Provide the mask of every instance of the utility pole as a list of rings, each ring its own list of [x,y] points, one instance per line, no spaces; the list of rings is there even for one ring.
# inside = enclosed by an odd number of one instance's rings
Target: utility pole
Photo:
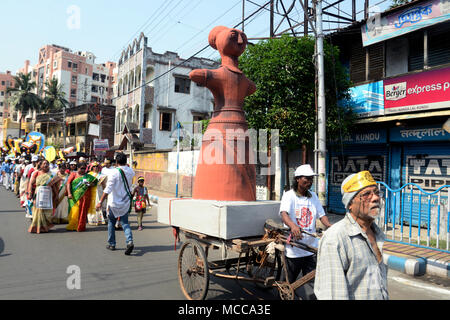
[[[245,15],[245,1],[247,0],[242,0],[242,32],[246,32],[244,31]]]
[[[326,190],[326,173],[325,169],[326,149],[326,110],[325,99],[324,76],[324,60],[323,37],[324,39],[322,24],[322,0],[316,0],[316,29],[317,33],[316,37],[317,55],[316,59],[318,80],[318,104],[317,108],[318,130],[318,148],[315,150],[318,154],[318,184],[317,193],[323,207],[327,207]]]
[[[304,15],[304,19],[303,23],[304,31],[304,36],[307,37],[308,35],[308,9],[309,3],[308,5],[308,0],[305,0],[305,3],[304,8],[305,6]]]
[[[102,139],[102,131],[103,119],[101,107],[100,105],[99,109],[100,107],[99,116],[100,114],[99,127],[99,139]]]
[[[63,147],[65,150],[66,146],[66,107],[67,106],[63,105]]]
[[[273,38],[274,36],[274,0],[271,0],[270,3],[270,38]]]

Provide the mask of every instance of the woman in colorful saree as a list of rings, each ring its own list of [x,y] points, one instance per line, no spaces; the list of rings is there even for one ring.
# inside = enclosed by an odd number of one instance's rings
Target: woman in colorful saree
[[[29,183],[31,192],[30,197],[33,201],[33,207],[32,222],[28,230],[31,233],[39,233],[48,232],[53,226],[52,221],[53,207],[52,198],[54,193],[57,192],[56,188],[55,179],[50,171],[49,162],[45,159],[41,164],[40,170],[32,177]]]
[[[106,180],[107,176],[100,173],[100,164],[96,161],[94,161],[91,166],[92,172],[88,173],[97,178],[98,182],[97,185],[92,187],[92,191],[91,204],[89,208],[88,217],[88,221],[89,225],[93,225],[96,226],[101,224],[105,225],[106,223],[102,213],[102,211],[97,211],[96,206],[100,199],[103,193],[103,190],[106,185]]]
[[[68,181],[69,175],[66,171],[67,167],[64,161],[59,160],[57,163],[59,171],[57,173],[57,177],[56,188],[57,192],[54,198],[54,206],[55,210],[54,215],[51,221],[56,224],[63,224],[68,223],[68,207],[69,207],[67,195],[67,188],[66,188]]]
[[[96,177],[86,172],[87,166],[85,162],[78,163],[78,170],[70,174],[67,184],[68,201],[69,205],[68,213],[69,211],[68,220],[69,222],[66,229],[70,231],[76,231],[80,232],[85,231],[86,227],[87,217],[91,203],[92,191],[92,187],[96,185],[98,181]]]

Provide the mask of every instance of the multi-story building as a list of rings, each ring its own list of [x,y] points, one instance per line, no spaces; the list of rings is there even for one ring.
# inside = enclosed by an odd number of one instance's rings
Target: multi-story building
[[[219,67],[217,62],[203,58],[181,59],[176,53],[168,52],[162,54],[154,53],[151,48],[147,46],[147,39],[142,32],[138,39],[134,40],[133,44],[123,51],[118,64],[118,71],[115,89],[116,121],[115,132],[115,145],[122,144],[124,137],[124,128],[136,128],[136,135],[142,145],[151,145],[157,149],[169,149],[174,146],[170,136],[176,127],[177,122],[181,123],[184,129],[190,132],[195,131],[193,122],[209,118],[213,108],[213,97],[208,89],[192,83],[188,76],[191,70],[201,68],[211,69]]]
[[[8,136],[6,131],[7,126],[4,126],[4,122],[8,119],[13,111],[9,108],[8,101],[8,96],[7,89],[15,85],[14,77],[9,70],[4,73],[0,71],[0,144],[2,144],[4,139]]]
[[[0,72],[0,119],[3,120],[4,118],[8,118],[11,111],[8,105],[7,96],[8,96],[7,92],[7,88],[14,87],[15,83],[14,78],[10,71],[6,71],[6,73]]]
[[[18,72],[32,72],[34,81],[36,82],[36,92],[43,98],[46,87],[44,83],[55,77],[62,86],[66,98],[69,102],[70,106],[76,106],[88,103],[98,103],[111,104],[113,95],[113,87],[115,63],[111,62],[100,64],[95,63],[96,56],[92,52],[80,51],[74,52],[70,49],[56,45],[46,45],[39,49],[38,63],[30,68],[29,61],[27,60],[24,67]]]
[[[450,115],[450,6],[447,0],[418,0],[386,11],[377,16],[370,17],[334,34],[330,38],[333,44],[340,48],[341,60],[349,69],[350,78],[353,83],[350,105],[359,117],[355,128],[350,136],[337,139],[337,143],[328,145],[328,204],[330,211],[345,212],[341,200],[340,185],[344,178],[350,174],[362,170],[370,170],[376,180],[385,182],[393,189],[398,189],[408,183],[413,183],[430,192],[450,183],[450,132],[446,130]]]

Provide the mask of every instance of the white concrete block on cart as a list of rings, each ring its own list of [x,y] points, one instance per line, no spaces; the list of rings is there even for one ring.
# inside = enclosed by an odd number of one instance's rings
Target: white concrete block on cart
[[[264,234],[264,224],[267,219],[279,219],[278,215],[280,203],[279,201],[228,201],[206,200],[193,199],[159,198],[158,207],[158,222],[205,234],[227,240],[244,237],[259,236]]]

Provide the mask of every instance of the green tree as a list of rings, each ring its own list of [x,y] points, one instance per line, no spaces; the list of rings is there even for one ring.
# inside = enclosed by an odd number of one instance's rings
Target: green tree
[[[246,98],[244,108],[249,126],[256,129],[279,129],[280,146],[287,152],[302,147],[311,149],[314,145],[317,122],[316,118],[315,67],[313,62],[315,42],[312,37],[295,38],[286,35],[278,39],[265,40],[249,47],[240,58],[240,67],[249,79],[255,82],[257,90],[254,94]],[[355,118],[350,108],[346,107],[338,107],[338,101],[349,99],[348,90],[350,83],[347,71],[339,61],[339,50],[324,40],[325,93],[326,103],[326,126],[328,139],[338,137],[347,133]]]
[[[20,73],[14,77],[15,81],[15,88],[7,88],[7,93],[10,93],[11,95],[8,99],[8,103],[16,110],[21,112],[20,122],[20,127],[19,136],[22,136],[22,132],[21,125],[25,117],[30,111],[34,111],[39,112],[42,107],[42,101],[39,96],[32,92],[35,88],[36,84],[31,78],[31,73],[26,74]]]
[[[47,112],[60,111],[64,108],[66,108],[69,102],[65,99],[65,93],[63,90],[63,85],[58,83],[58,79],[54,78],[46,82],[46,90],[44,90],[45,96],[43,102],[43,107],[42,111]]]

